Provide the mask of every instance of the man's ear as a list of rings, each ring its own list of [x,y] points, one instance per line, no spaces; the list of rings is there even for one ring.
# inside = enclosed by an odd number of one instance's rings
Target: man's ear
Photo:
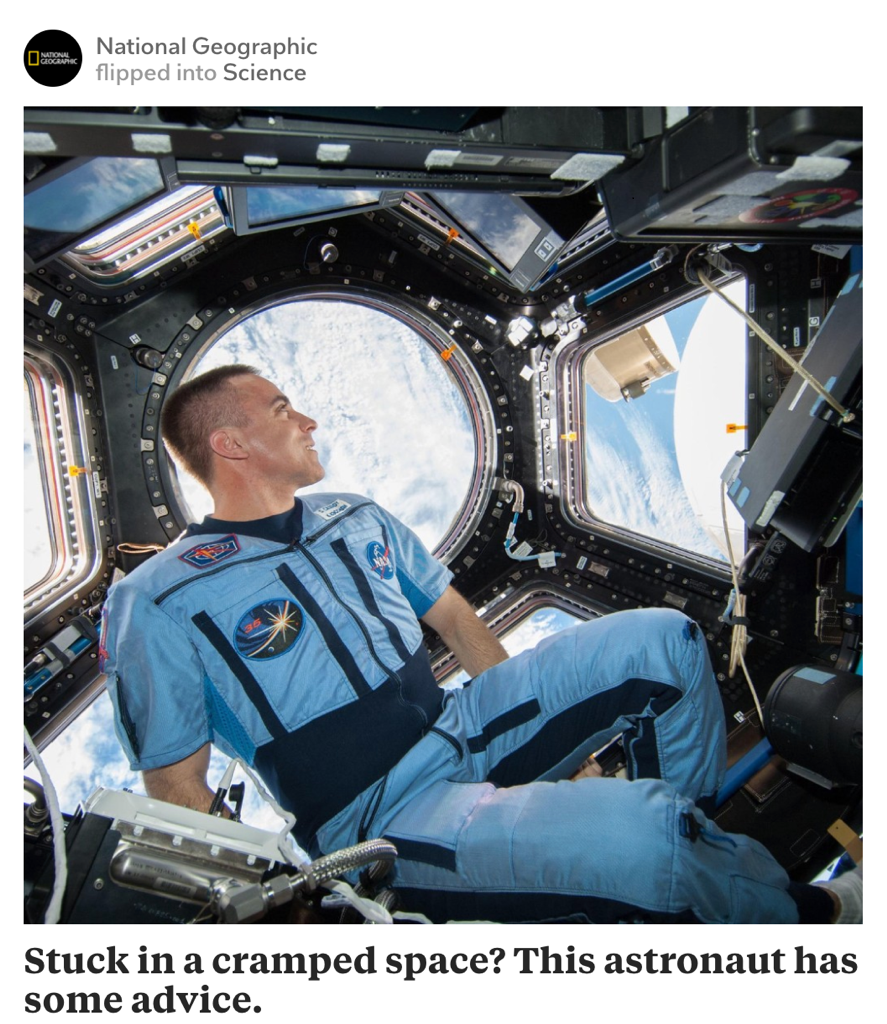
[[[209,436],[210,447],[213,452],[223,458],[233,460],[242,460],[248,458],[248,453],[242,442],[239,434],[234,428],[222,428],[215,429]]]

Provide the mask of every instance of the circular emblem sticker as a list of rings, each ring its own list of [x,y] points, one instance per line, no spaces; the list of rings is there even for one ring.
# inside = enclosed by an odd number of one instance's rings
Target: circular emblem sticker
[[[831,212],[858,199],[858,194],[855,190],[843,188],[809,189],[780,196],[741,214],[739,220],[748,223],[782,223],[801,220]]]
[[[66,32],[58,30],[47,30],[37,34],[27,43],[24,53],[24,67],[32,79],[42,85],[52,87],[62,86],[73,80],[80,71],[82,63],[82,51],[76,40]]]
[[[388,580],[392,578],[394,574],[394,568],[389,557],[389,553],[390,549],[378,541],[373,541],[368,544],[366,551],[367,560],[373,572],[383,580]]]
[[[235,647],[241,655],[252,660],[270,659],[284,654],[294,645],[302,630],[303,618],[301,610],[293,601],[282,598],[273,599],[256,606],[242,616],[237,625],[234,640]]]

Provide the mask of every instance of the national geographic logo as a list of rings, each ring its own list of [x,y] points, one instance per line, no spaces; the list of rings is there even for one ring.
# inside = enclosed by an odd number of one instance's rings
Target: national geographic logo
[[[43,86],[55,87],[67,84],[79,73],[82,65],[82,52],[78,43],[71,35],[59,30],[47,30],[37,34],[28,42],[24,52],[24,66],[31,78]]]

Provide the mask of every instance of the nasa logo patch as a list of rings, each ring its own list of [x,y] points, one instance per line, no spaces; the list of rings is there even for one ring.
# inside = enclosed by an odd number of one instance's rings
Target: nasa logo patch
[[[390,547],[385,547],[378,541],[373,541],[368,544],[366,551],[367,560],[373,572],[378,575],[381,580],[390,580],[394,574],[394,568],[389,557],[390,551]]]
[[[269,600],[252,608],[239,619],[235,632],[234,644],[238,652],[245,658],[252,660],[263,660],[279,657],[292,648],[302,631],[303,619],[301,609],[290,599],[280,598]]]
[[[202,543],[190,549],[178,558],[195,568],[200,569],[219,562],[228,557],[240,551],[240,545],[235,535],[230,535],[219,541]]]

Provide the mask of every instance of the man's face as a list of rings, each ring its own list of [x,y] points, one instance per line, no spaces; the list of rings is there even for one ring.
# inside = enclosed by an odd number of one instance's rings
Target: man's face
[[[236,429],[252,463],[269,478],[280,479],[292,484],[293,491],[317,482],[323,478],[324,471],[314,447],[313,433],[317,426],[316,422],[293,409],[289,401],[272,382],[254,375],[232,378],[228,385],[237,390],[237,399],[240,410],[250,418],[247,426]]]

